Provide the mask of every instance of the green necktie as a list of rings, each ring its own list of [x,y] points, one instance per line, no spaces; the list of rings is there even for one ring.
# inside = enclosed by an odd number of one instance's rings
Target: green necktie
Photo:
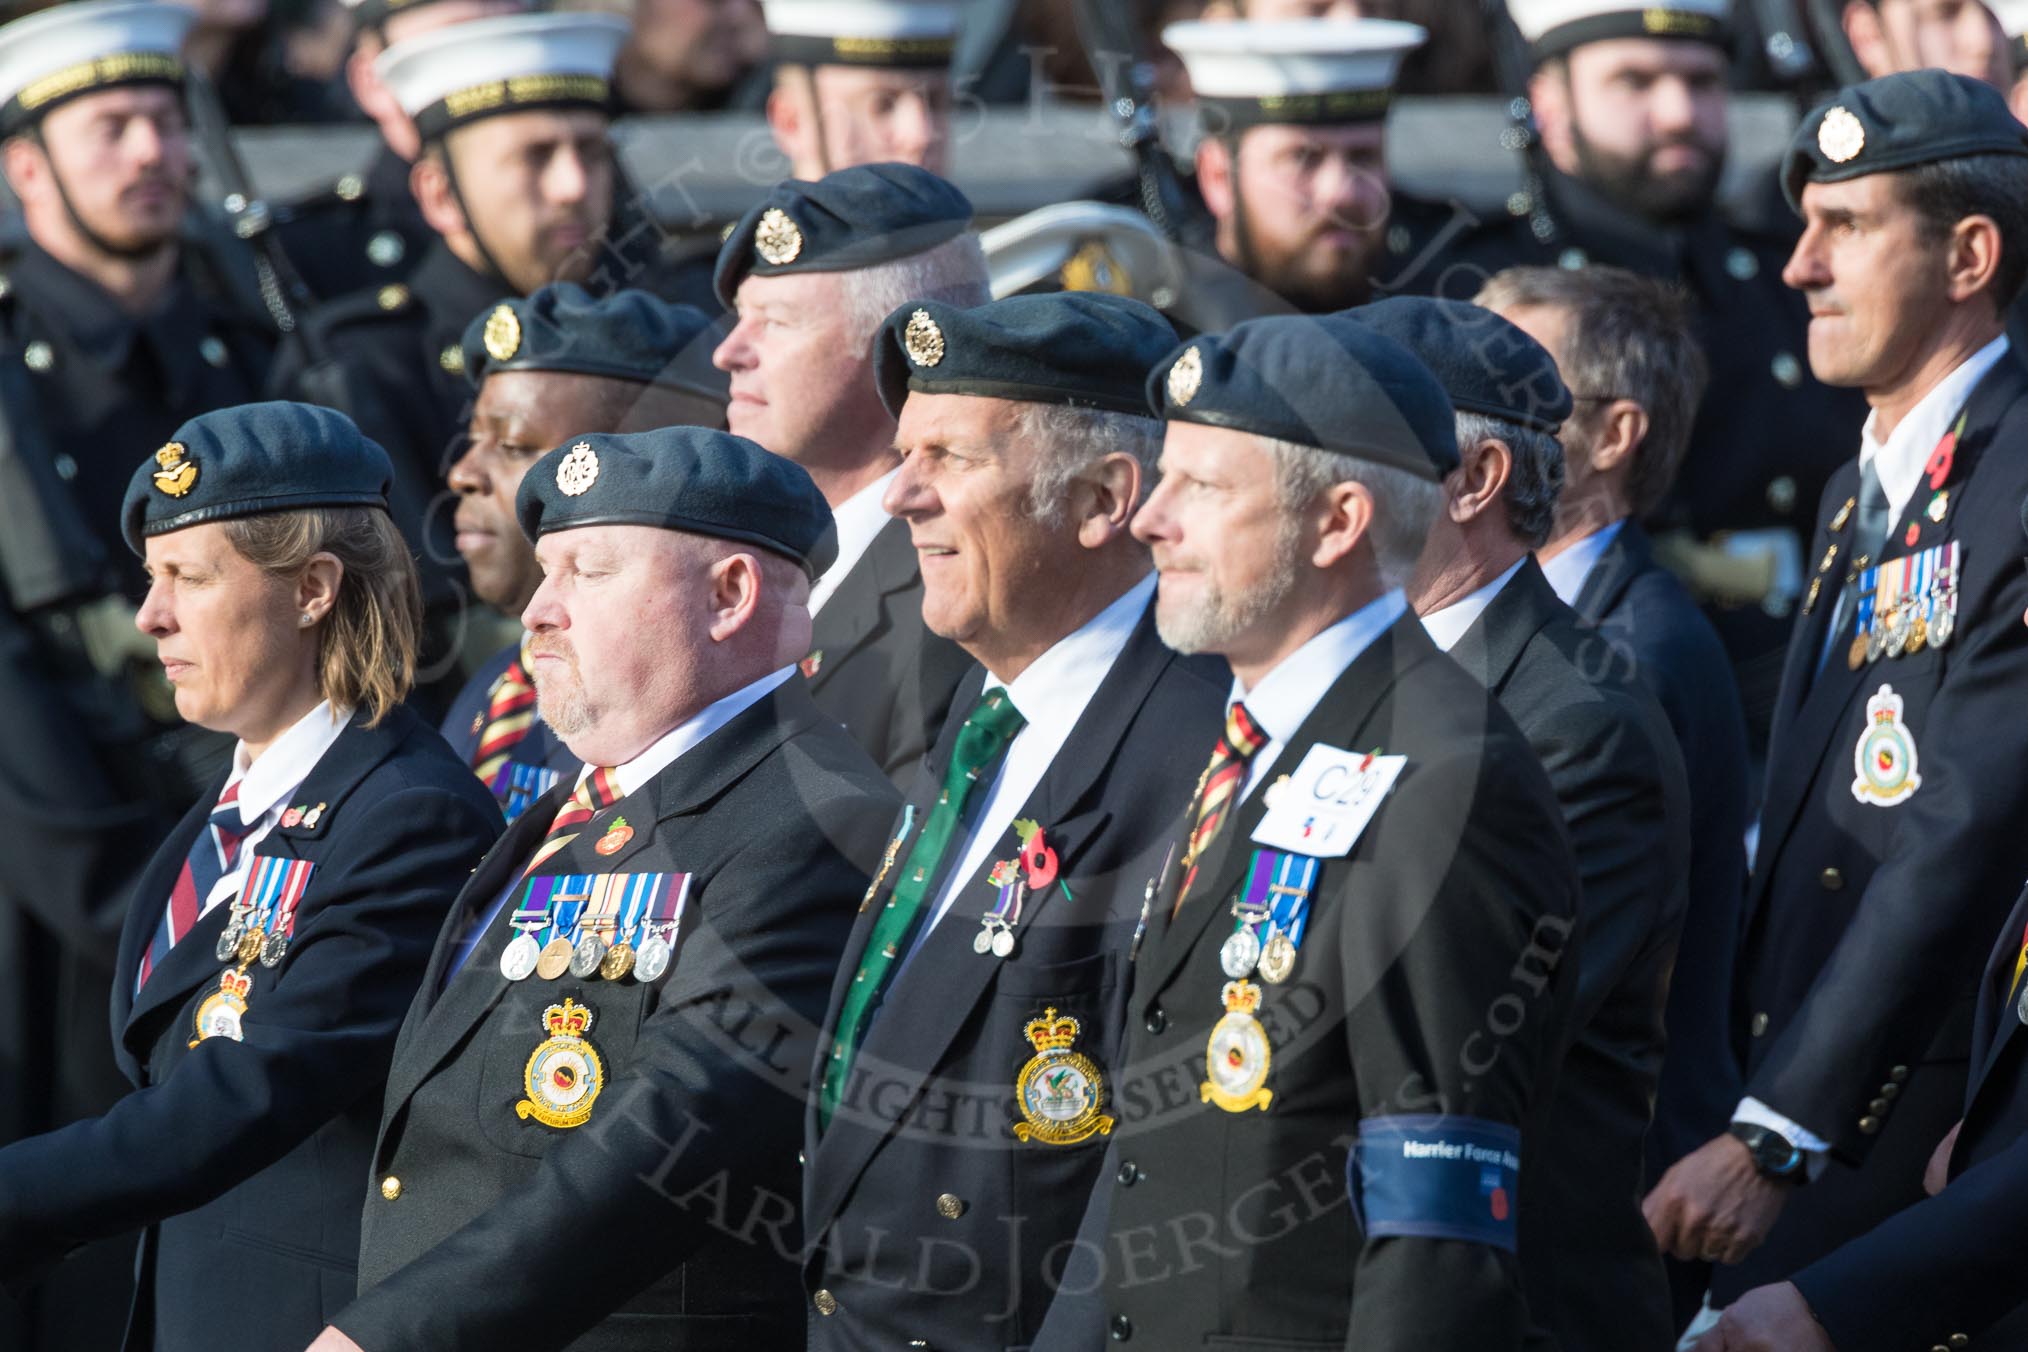
[[[842,1005],[820,1095],[820,1127],[827,1128],[839,1102],[869,1016],[881,997],[923,912],[945,851],[954,836],[970,793],[984,770],[999,758],[1026,721],[1002,688],[987,693],[958,733],[942,791],[904,864],[903,870],[874,926],[860,967]]]

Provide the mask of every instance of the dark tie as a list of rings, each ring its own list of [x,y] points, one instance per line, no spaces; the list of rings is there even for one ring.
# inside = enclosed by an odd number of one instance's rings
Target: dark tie
[[[238,852],[247,832],[238,807],[240,780],[228,786],[194,841],[170,894],[162,919],[140,964],[135,986],[137,994],[177,941],[185,936],[199,917],[204,901],[220,878],[235,867]]]
[[[1179,912],[1197,877],[1199,866],[1220,832],[1246,778],[1251,761],[1270,740],[1241,702],[1235,702],[1228,711],[1225,730],[1218,742],[1200,784],[1192,812],[1192,826],[1182,863],[1183,877],[1172,910],[1172,916]]]
[[[907,858],[888,902],[875,920],[863,960],[842,1003],[831,1054],[827,1061],[820,1099],[820,1125],[826,1128],[841,1098],[869,1017],[888,985],[906,943],[920,919],[946,849],[956,833],[966,802],[985,769],[999,759],[1026,721],[1002,688],[986,694],[958,733],[941,794]]]

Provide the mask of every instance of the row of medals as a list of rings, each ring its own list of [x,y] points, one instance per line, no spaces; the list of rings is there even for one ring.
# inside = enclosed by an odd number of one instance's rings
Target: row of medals
[[[1220,960],[1222,969],[1229,978],[1242,980],[1257,972],[1263,980],[1275,985],[1285,981],[1292,972],[1298,952],[1293,940],[1278,927],[1271,924],[1265,943],[1255,934],[1255,926],[1268,915],[1267,909],[1234,902],[1231,912],[1243,922],[1221,945]]]
[[[593,933],[582,934],[575,943],[560,935],[541,946],[527,930],[520,933],[507,945],[500,958],[500,971],[507,980],[517,982],[534,975],[544,980],[557,980],[567,972],[573,977],[585,981],[596,977],[619,982],[630,975],[643,983],[657,981],[668,969],[674,953],[670,938],[674,922],[657,922],[638,948],[625,939],[613,944]]]
[[[1920,653],[1925,646],[1945,647],[1954,633],[1957,594],[1954,588],[1946,592],[1934,594],[1934,620],[1926,620],[1921,611],[1930,597],[1897,606],[1883,621],[1877,621],[1868,632],[1854,637],[1847,655],[1848,667],[1856,671],[1865,663]]]
[[[279,932],[268,934],[263,929],[248,925],[248,912],[234,913],[215,945],[215,956],[219,962],[238,962],[243,968],[257,959],[262,965],[272,969],[280,964],[290,946],[289,934]]]

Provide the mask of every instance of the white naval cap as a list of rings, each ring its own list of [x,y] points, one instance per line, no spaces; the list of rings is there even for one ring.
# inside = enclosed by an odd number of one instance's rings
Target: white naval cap
[[[1648,0],[1647,4],[1627,0],[1508,0],[1508,12],[1539,63],[1593,41],[1622,38],[1678,38],[1724,45],[1730,38],[1730,0]]]
[[[1152,301],[1168,288],[1171,303],[1181,279],[1170,243],[1142,212],[1100,201],[1076,201],[1051,204],[981,232],[979,240],[987,261],[994,299],[1001,299],[1049,281],[1066,290],[1104,291]]]
[[[2005,35],[2011,39],[2018,39],[2028,34],[2028,0],[1985,0],[1986,7],[1999,23]]]
[[[773,57],[780,62],[805,65],[829,64],[894,68],[943,68],[951,65],[961,20],[961,5],[950,0],[761,0]]]
[[[1209,128],[1222,120],[1231,131],[1264,124],[1337,124],[1380,120],[1386,114],[1402,60],[1427,39],[1426,29],[1392,20],[1319,18],[1271,21],[1197,21],[1175,24],[1163,29],[1162,40],[1182,60]]]
[[[574,12],[511,14],[474,20],[437,29],[391,45],[375,62],[375,71],[428,140],[454,128],[490,115],[563,107],[611,108],[611,76],[618,52],[632,29],[628,20],[610,13]]]
[[[13,134],[72,97],[124,85],[151,83],[181,84],[184,68],[179,51],[196,14],[188,5],[123,0],[83,0],[55,6],[0,26],[0,134]]]

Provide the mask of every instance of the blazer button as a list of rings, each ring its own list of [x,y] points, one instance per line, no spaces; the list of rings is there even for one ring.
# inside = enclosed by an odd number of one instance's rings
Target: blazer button
[[[1875,1116],[1881,1116],[1886,1114],[1891,1106],[1888,1100],[1884,1098],[1877,1098],[1868,1103],[1869,1113]]]
[[[1150,1010],[1146,1017],[1144,1025],[1147,1032],[1153,1035],[1160,1035],[1165,1031],[1168,1024],[1166,1013],[1159,1005]]]
[[[962,1199],[951,1193],[945,1193],[938,1196],[935,1205],[939,1215],[948,1220],[957,1220],[965,1213],[966,1205]]]
[[[384,1199],[391,1202],[397,1200],[402,1194],[403,1186],[399,1178],[393,1175],[388,1175],[380,1182],[380,1193]]]
[[[1118,1342],[1129,1341],[1133,1335],[1133,1324],[1127,1315],[1121,1314],[1114,1317],[1111,1322],[1110,1329],[1110,1335],[1113,1341]]]
[[[1869,1135],[1877,1134],[1881,1126],[1880,1118],[1873,1116],[1865,1116],[1860,1119],[1857,1124],[1858,1129],[1862,1134]]]
[[[838,1304],[833,1294],[826,1289],[821,1288],[813,1293],[812,1302],[818,1313],[823,1316],[834,1315],[838,1308]]]
[[[1898,1083],[1906,1082],[1909,1075],[1909,1068],[1905,1065],[1897,1065],[1891,1068],[1888,1078],[1892,1081]]]
[[[1970,1340],[1968,1336],[1961,1333],[1957,1333],[1950,1336],[1948,1345],[1953,1349],[1961,1349],[1969,1346]]]
[[[1121,1186],[1132,1186],[1141,1178],[1141,1172],[1133,1161],[1124,1161],[1119,1165],[1116,1175],[1117,1182]]]
[[[1769,1015],[1765,1012],[1758,1012],[1753,1015],[1750,1026],[1751,1035],[1756,1038],[1765,1035],[1769,1025]]]
[[[1891,1100],[1897,1097],[1901,1091],[1899,1083],[1889,1082],[1882,1085],[1879,1092],[1881,1098]]]
[[[1827,891],[1835,891],[1842,890],[1844,883],[1841,871],[1835,867],[1828,867],[1822,870],[1820,881],[1822,888]]]

